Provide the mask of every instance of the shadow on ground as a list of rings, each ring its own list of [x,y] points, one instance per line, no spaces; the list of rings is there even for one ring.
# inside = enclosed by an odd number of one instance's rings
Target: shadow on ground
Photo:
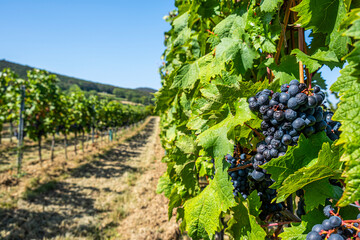
[[[67,232],[80,237],[91,235],[93,240],[102,238],[100,237],[98,225],[102,223],[86,222],[86,216],[94,216],[99,213],[103,212],[103,210],[96,209],[94,205],[100,190],[95,187],[87,187],[81,186],[75,183],[69,183],[65,181],[56,182],[55,187],[44,192],[39,193],[18,203],[18,209],[0,209],[0,239],[37,239],[52,238],[65,235]],[[120,177],[127,172],[135,172],[139,170],[126,164],[126,162],[140,156],[142,147],[145,146],[154,129],[155,121],[153,117],[142,131],[118,145],[103,154],[96,156],[94,161],[86,163],[70,171],[70,178],[95,178],[107,178]],[[70,223],[77,218],[81,218],[83,222],[79,222],[75,225]],[[108,187],[104,192],[113,192]],[[122,192],[116,192],[118,195]]]

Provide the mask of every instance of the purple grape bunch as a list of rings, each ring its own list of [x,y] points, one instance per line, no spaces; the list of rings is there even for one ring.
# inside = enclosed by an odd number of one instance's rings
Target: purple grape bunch
[[[316,86],[310,91],[304,83],[301,83],[297,80],[293,80],[288,84],[281,85],[281,92],[274,92],[268,89],[264,89],[248,99],[249,106],[250,110],[257,113],[262,120],[261,125],[261,129],[265,139],[257,145],[257,152],[253,159],[253,166],[255,170],[251,174],[253,179],[260,181],[265,178],[265,172],[259,167],[274,158],[282,156],[286,153],[288,146],[292,146],[296,145],[301,133],[308,137],[318,132],[326,131],[328,137],[333,141],[339,138],[339,133],[340,123],[332,120],[333,113],[330,111],[324,111],[322,105],[325,99],[325,93],[320,90],[320,87]]]
[[[317,224],[313,226],[311,231],[306,235],[306,240],[321,240],[325,239],[332,240],[337,240],[354,239],[360,236],[360,231],[356,231],[359,229],[360,218],[360,214],[357,215],[357,220],[353,220],[347,221],[342,219],[339,215],[335,213],[335,209],[330,205],[326,205],[323,210],[324,214],[327,218],[321,224]]]

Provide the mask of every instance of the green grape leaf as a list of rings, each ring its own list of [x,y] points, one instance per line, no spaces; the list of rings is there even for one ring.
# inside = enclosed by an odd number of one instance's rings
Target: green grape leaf
[[[235,103],[235,108],[236,112],[234,116],[229,110],[226,118],[217,124],[208,129],[199,135],[197,139],[198,143],[206,149],[210,150],[212,154],[211,156],[221,158],[227,154],[232,153],[233,149],[233,144],[228,138],[228,134],[236,125],[241,125],[245,122],[250,120],[253,116],[248,106],[246,99],[242,99]]]
[[[227,172],[227,168],[224,168],[222,158],[217,158],[215,161],[215,169],[216,173],[213,180],[210,180],[209,184],[200,194],[193,198],[186,201],[184,205],[185,213],[186,229],[190,237],[194,239],[199,239],[203,236],[204,230],[211,235],[221,228],[219,218],[221,212],[225,212],[231,207],[235,206],[235,202],[232,191],[233,191],[233,186],[229,180],[229,176]]]
[[[267,12],[271,12],[275,10],[279,5],[283,3],[283,0],[265,0],[261,3],[260,7],[261,11]]]
[[[305,185],[303,189],[305,193],[304,198],[305,196],[305,198],[306,211],[311,211],[316,208],[320,205],[325,205],[325,203],[326,199],[330,198],[335,199],[339,199],[341,196],[343,192],[341,188],[330,184],[328,179],[324,179],[314,182],[310,182],[309,184]]]
[[[267,171],[275,181],[275,182],[272,186],[277,188],[282,186],[283,182],[291,175],[295,173],[299,169],[306,166],[312,161],[318,157],[318,153],[320,150],[324,142],[330,142],[324,131],[316,134],[311,136],[310,138],[306,138],[304,135],[300,135],[299,141],[297,146],[290,147],[287,151],[286,155],[273,159],[269,162],[263,165],[262,167],[267,170]]]
[[[345,68],[340,71],[341,75],[335,83],[331,86],[331,90],[339,93],[341,101],[333,117],[333,120],[340,121],[342,125],[340,128],[341,134],[337,144],[343,144],[345,151],[341,159],[346,165],[344,173],[346,187],[343,195],[337,204],[340,206],[345,206],[360,199],[360,117],[359,113],[360,109],[360,97],[359,93],[360,89],[360,66],[359,62],[360,44],[360,33],[359,29],[360,23],[360,10],[356,10],[349,13],[348,17],[344,20],[344,25],[347,29],[344,34],[355,39],[353,45],[353,50],[345,58],[349,63]]]
[[[248,69],[252,67],[253,61],[256,57],[256,52],[244,42],[238,39],[228,38],[221,39],[221,43],[216,46],[216,56],[221,62],[225,63],[230,61],[234,61],[234,66],[238,71],[240,73],[244,74]]]
[[[286,200],[291,194],[302,188],[308,184],[312,183],[313,188],[317,181],[331,177],[338,178],[342,172],[339,169],[341,165],[340,158],[342,154],[341,148],[337,146],[330,148],[330,144],[328,142],[323,144],[319,154],[318,158],[315,162],[311,161],[308,165],[300,169],[294,173],[290,175],[283,181],[282,186],[278,190],[277,201],[281,202]],[[322,195],[316,194],[318,198]]]
[[[273,81],[280,80],[280,84],[288,83],[292,80],[295,79],[299,79],[299,73],[297,61],[295,56],[283,56],[279,65],[275,64],[274,59],[270,57],[265,65],[270,67],[269,68],[274,71],[273,72],[275,77]]]
[[[167,198],[169,198],[168,211],[168,219],[170,220],[173,214],[173,209],[180,206],[182,201],[181,197],[178,193],[178,188],[176,187],[174,187],[171,192],[170,196]]]
[[[167,173],[163,173],[165,174],[161,176],[158,182],[157,189],[156,191],[158,194],[163,193],[168,198],[170,197],[171,191],[173,187],[173,185],[170,179],[168,174]]]
[[[193,88],[194,85],[199,76],[200,69],[197,61],[194,62],[190,64],[186,64],[182,66],[177,70],[177,74],[171,87],[172,89],[177,88],[181,88],[188,89]]]
[[[303,0],[296,6],[291,10],[298,12],[299,19],[296,23],[307,29],[311,29],[315,32],[331,33],[333,30],[337,19],[342,19],[346,11],[345,6],[342,0],[318,0],[320,1]]]
[[[185,135],[181,135],[179,138],[179,140],[177,140],[175,145],[182,151],[187,154],[193,154],[195,152],[196,148],[195,142],[193,138],[190,136]]]
[[[259,196],[258,195],[257,191],[255,190],[249,195],[247,199],[246,199],[249,211],[250,214],[254,216],[258,216],[259,215],[261,211],[260,208],[262,204]]]
[[[344,194],[338,203],[340,206],[344,206],[357,200],[360,198],[360,143],[358,139],[360,139],[360,115],[358,114],[360,110],[360,97],[359,93],[360,89],[360,77],[355,75],[360,69],[355,63],[350,62],[345,68],[340,71],[341,75],[335,83],[331,87],[331,91],[338,91],[341,97],[341,101],[338,108],[333,117],[333,119],[342,123],[340,129],[342,132],[338,144],[344,144],[345,152],[341,160],[346,162],[346,168],[344,173],[346,186]]]
[[[312,74],[312,72],[314,72],[319,69],[322,65],[322,64],[326,64],[328,66],[332,69],[336,66],[339,66],[339,62],[335,53],[331,51],[324,51],[320,49],[318,49],[315,53],[310,56],[304,53],[298,49],[295,49],[290,53],[296,55],[298,61],[302,61],[306,66]]]
[[[237,200],[238,205],[230,209],[233,211],[232,218],[229,220],[227,229],[225,230],[235,239],[265,239],[266,235],[265,231],[262,228],[257,222],[255,216],[251,215],[248,208],[245,205],[246,201],[244,202],[240,201],[240,197]],[[247,202],[247,206],[251,203]]]
[[[306,227],[307,223],[303,221],[299,224],[298,225],[294,224],[291,225],[291,227],[285,227],[283,232],[280,234],[279,235],[280,238],[286,240],[305,240],[306,238],[306,234],[303,234],[306,229]]]

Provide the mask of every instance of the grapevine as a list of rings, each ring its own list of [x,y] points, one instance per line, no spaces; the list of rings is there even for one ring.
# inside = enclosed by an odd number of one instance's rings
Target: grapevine
[[[89,133],[96,131],[109,131],[110,139],[113,139],[112,132],[116,133],[118,128],[131,125],[142,120],[151,113],[151,109],[143,106],[126,106],[117,101],[112,101],[105,99],[100,99],[96,96],[86,97],[85,93],[81,91],[77,91],[70,94],[63,93],[58,85],[59,80],[56,76],[47,72],[48,71],[35,69],[27,72],[27,79],[19,79],[15,72],[5,68],[0,74],[0,133],[4,123],[7,122],[20,125],[19,116],[23,116],[24,120],[23,136],[27,136],[32,140],[38,142],[38,149],[40,164],[42,164],[42,140],[51,135],[52,141],[50,157],[52,162],[54,159],[54,151],[55,135],[61,133],[64,135],[64,142],[65,158],[68,159],[67,150],[67,137],[69,133],[74,133],[75,137],[75,152],[77,155],[77,147],[78,135],[81,134],[82,148],[84,154],[84,145],[85,133]],[[18,168],[20,172],[23,145],[19,142],[19,151]],[[24,101],[24,109],[20,111],[20,103]]]
[[[165,35],[164,63],[160,70],[163,86],[156,94],[156,111],[161,115],[161,137],[166,153],[163,159],[168,167],[158,184],[158,192],[169,198],[169,218],[176,212],[176,217],[180,224],[180,229],[194,239],[213,239],[217,233],[223,232],[235,239],[306,239],[313,226],[324,221],[323,208],[330,204],[340,209],[339,216],[327,216],[334,224],[341,219],[341,225],[315,235],[324,239],[340,239],[336,234],[346,239],[355,239],[358,232],[356,225],[357,213],[353,206],[360,198],[360,139],[359,116],[360,88],[359,39],[360,9],[355,1],[330,1],[290,0],[218,1],[176,1],[176,9],[166,17],[172,28]],[[330,108],[328,93],[328,80],[322,79],[321,70],[323,66],[343,68],[340,76],[329,89],[341,96],[336,108]],[[353,229],[351,234],[344,235],[341,231],[349,228]]]

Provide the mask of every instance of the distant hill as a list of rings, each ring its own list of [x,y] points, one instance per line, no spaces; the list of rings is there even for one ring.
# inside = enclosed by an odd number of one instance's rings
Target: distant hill
[[[158,91],[156,89],[148,88],[144,87],[142,88],[138,88],[134,89],[137,90],[151,93],[155,93]]]
[[[101,93],[105,93],[110,94],[112,98],[116,97],[122,100],[127,100],[132,102],[141,103],[146,105],[152,103],[153,93],[155,93],[157,90],[150,88],[142,88],[132,89],[122,88],[106,84],[99,83],[76,78],[67,76],[51,72],[49,73],[54,74],[60,79],[59,86],[60,88],[65,91],[69,90],[71,86],[76,85],[80,87],[83,91]],[[27,71],[36,68],[25,65],[15,63],[4,60],[0,60],[0,72],[5,68],[10,68],[18,74],[20,78],[26,79]]]

